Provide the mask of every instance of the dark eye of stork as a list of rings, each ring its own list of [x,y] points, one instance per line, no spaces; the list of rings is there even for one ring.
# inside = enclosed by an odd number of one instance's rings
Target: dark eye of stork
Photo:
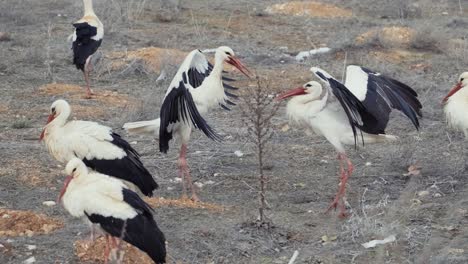
[[[55,107],[54,106],[51,110],[53,115],[54,114],[56,113]]]
[[[313,85],[309,84],[306,84],[306,87],[311,87]]]
[[[72,171],[73,174],[76,170],[76,169],[75,167]]]
[[[226,51],[225,54],[227,54],[229,56],[233,55],[228,51]]]
[[[464,78],[461,78],[460,80],[461,82],[464,81]]]

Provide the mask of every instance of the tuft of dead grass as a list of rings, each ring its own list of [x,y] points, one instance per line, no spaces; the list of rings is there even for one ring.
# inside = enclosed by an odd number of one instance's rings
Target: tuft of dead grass
[[[77,99],[75,100],[83,99],[85,95],[85,88],[76,85],[57,83],[51,83],[42,86],[38,88],[40,94],[51,96],[66,95],[72,99]],[[124,107],[135,104],[136,100],[132,98],[125,94],[121,94],[117,92],[107,90],[93,89],[94,94],[90,100],[91,101],[98,101],[103,103],[108,106]],[[79,109],[79,107],[76,108]]]
[[[277,14],[299,16],[305,16],[325,18],[332,18],[351,17],[353,13],[349,10],[338,7],[334,5],[311,1],[291,1],[286,3],[280,4],[275,4],[267,8],[265,12],[272,14]]]
[[[105,257],[104,255],[106,242],[104,237],[100,237],[95,240],[96,241],[79,240],[74,243],[75,253],[82,262],[86,262],[90,261],[94,263],[105,263]],[[124,241],[121,241],[121,250],[124,252],[122,264],[130,264],[137,263],[146,264],[150,264],[155,263],[145,253],[136,248],[129,244]]]
[[[63,227],[64,226],[63,222],[57,219],[50,218],[42,214],[38,214],[31,211],[24,211],[5,209],[0,209],[0,237],[5,236],[26,236],[30,237],[34,235],[44,234],[48,234],[55,230]]]
[[[120,51],[108,53],[105,58],[112,60],[111,65],[111,70],[115,71],[124,70],[125,67],[136,60],[140,60],[143,61],[148,69],[154,72],[160,72],[163,68],[165,63],[175,64],[177,65],[181,63],[185,57],[187,53],[183,51],[175,49],[169,49],[154,47],[147,47],[132,51],[124,52]]]
[[[392,47],[409,47],[413,41],[416,35],[415,30],[407,27],[392,26],[388,27],[378,28],[372,29],[360,35],[354,40],[357,45],[381,45],[385,47],[391,46]]]
[[[213,211],[218,211],[218,212],[226,210],[226,208],[220,205],[210,203],[200,202],[195,202],[187,198],[183,199],[167,199],[160,197],[156,197],[152,198],[147,198],[144,200],[154,208],[167,207],[189,208],[196,209],[203,209]]]

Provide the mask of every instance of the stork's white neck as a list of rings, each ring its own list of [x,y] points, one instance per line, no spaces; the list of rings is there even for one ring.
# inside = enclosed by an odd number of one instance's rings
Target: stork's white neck
[[[221,55],[220,53],[216,52],[215,55],[215,63],[213,67],[212,74],[217,77],[221,78],[222,73],[224,64],[224,60]]]
[[[67,121],[71,113],[71,109],[68,105],[68,107],[64,107],[61,111],[47,126],[48,127],[60,127],[64,125]]]
[[[93,4],[92,0],[83,0],[84,6],[84,14],[85,16],[90,15],[92,15],[96,16],[95,15],[93,8]]]

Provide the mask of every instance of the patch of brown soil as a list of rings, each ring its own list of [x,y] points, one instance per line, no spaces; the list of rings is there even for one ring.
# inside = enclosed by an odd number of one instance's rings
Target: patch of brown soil
[[[203,209],[215,211],[222,211],[226,210],[226,208],[222,206],[214,204],[202,202],[195,202],[187,198],[188,199],[171,199],[159,198],[155,197],[153,198],[145,198],[145,201],[149,204],[154,208],[165,207],[175,207],[184,208]]]
[[[0,114],[3,114],[8,112],[9,108],[9,107],[3,104],[0,104]]]
[[[104,263],[104,255],[106,242],[104,237],[100,237],[93,241],[79,240],[74,243],[75,253],[82,262],[90,261],[94,263]],[[122,241],[121,248],[123,251],[123,261],[120,263],[127,264],[139,263],[144,264],[150,264],[155,263],[145,253],[134,247],[126,242]]]
[[[334,5],[311,1],[291,1],[286,3],[273,5],[267,8],[265,12],[272,14],[278,14],[298,16],[303,16],[318,17],[327,18],[352,17],[352,11],[350,10],[340,8]]]
[[[57,229],[62,228],[64,225],[62,221],[56,219],[50,218],[42,214],[37,214],[33,212],[29,211],[23,211],[4,209],[0,209],[0,236],[31,236],[41,234],[48,234],[53,231]]]
[[[31,159],[23,157],[19,159],[10,158],[6,158],[2,163],[0,169],[0,178],[12,179],[26,186],[35,187],[41,186],[42,187],[51,187],[55,185],[55,179],[62,176],[59,168],[50,169],[42,164],[40,163],[38,159]],[[39,137],[39,133],[35,136]]]
[[[40,94],[49,95],[68,95],[70,98],[79,100],[80,99],[84,99],[85,95],[85,88],[80,86],[68,84],[56,83],[50,83],[42,86],[38,88]],[[109,106],[123,107],[135,103],[134,99],[125,94],[121,94],[115,91],[103,90],[97,88],[93,90],[94,94],[90,100],[95,100],[103,103]],[[78,106],[77,109],[81,109]],[[87,111],[92,111],[88,109]],[[96,112],[99,113],[99,111]]]
[[[416,33],[413,29],[406,27],[401,27],[394,26],[390,27],[385,27],[371,30],[364,33],[358,36],[355,40],[356,44],[361,45],[374,42],[377,38],[382,44],[397,46],[408,46],[412,42],[415,37]]]
[[[412,63],[425,60],[426,58],[426,54],[418,52],[412,52],[412,51],[396,49],[397,50],[381,51],[372,51],[368,54],[374,58],[381,61],[395,63],[393,64],[408,63]]]
[[[122,70],[130,63],[135,60],[142,60],[150,71],[159,72],[166,63],[177,65],[181,63],[187,54],[188,53],[180,50],[172,49],[167,49],[155,47],[147,47],[136,50],[125,52],[112,52],[106,55],[107,58],[112,60],[111,65],[111,70]]]

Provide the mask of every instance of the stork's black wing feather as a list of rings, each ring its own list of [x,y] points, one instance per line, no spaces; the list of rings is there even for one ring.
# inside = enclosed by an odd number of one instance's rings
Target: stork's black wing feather
[[[114,216],[105,212],[101,214],[84,212],[85,214],[92,223],[99,224],[102,229],[114,237],[120,238],[138,248],[148,254],[154,262],[158,264],[162,263],[166,263],[166,254],[165,237],[153,217],[151,207],[146,203],[135,193],[127,189],[122,189],[123,198],[123,202],[125,202],[137,211],[137,215],[133,218],[123,219]]]
[[[113,140],[110,143],[125,151],[126,155],[122,158],[110,159],[96,158],[98,157],[90,158],[84,158],[82,159],[86,166],[91,168],[103,174],[109,175],[132,183],[136,185],[145,196],[152,196],[153,191],[158,188],[158,185],[149,171],[145,167],[141,161],[138,153],[128,142],[123,139],[116,133],[111,134]]]
[[[357,145],[357,135],[358,129],[361,130],[364,122],[376,122],[375,118],[367,112],[365,107],[359,99],[352,93],[341,83],[332,77],[326,76],[320,71],[314,72],[317,76],[323,80],[328,83],[334,95],[337,99],[344,110],[349,121],[354,137],[355,141],[355,145]]]
[[[160,130],[160,137],[159,141],[160,151],[166,153],[169,148],[169,142],[172,138],[172,129],[169,125],[184,121],[187,124],[191,124],[196,128],[202,130],[205,135],[214,140],[220,141],[221,137],[209,126],[203,117],[202,117],[197,108],[190,92],[185,86],[183,81],[181,81],[178,86],[174,88],[167,94],[161,107],[160,116],[161,121]]]
[[[73,64],[76,64],[77,69],[84,70],[84,66],[88,57],[95,53],[101,44],[102,40],[103,39],[97,40],[91,38],[97,35],[97,27],[92,26],[85,22],[81,23],[76,23],[72,25],[75,27],[76,40],[72,43],[73,57]]]
[[[421,110],[422,106],[417,97],[417,93],[412,88],[405,84],[394,79],[372,71],[366,68],[360,67],[368,76],[367,83],[367,89],[365,98],[362,102],[371,114],[377,118],[378,122],[375,124],[364,122],[363,130],[370,133],[384,133],[384,132],[389,120],[389,116],[392,108],[399,110],[409,118],[417,130],[419,127],[419,122],[418,117],[422,116]]]

